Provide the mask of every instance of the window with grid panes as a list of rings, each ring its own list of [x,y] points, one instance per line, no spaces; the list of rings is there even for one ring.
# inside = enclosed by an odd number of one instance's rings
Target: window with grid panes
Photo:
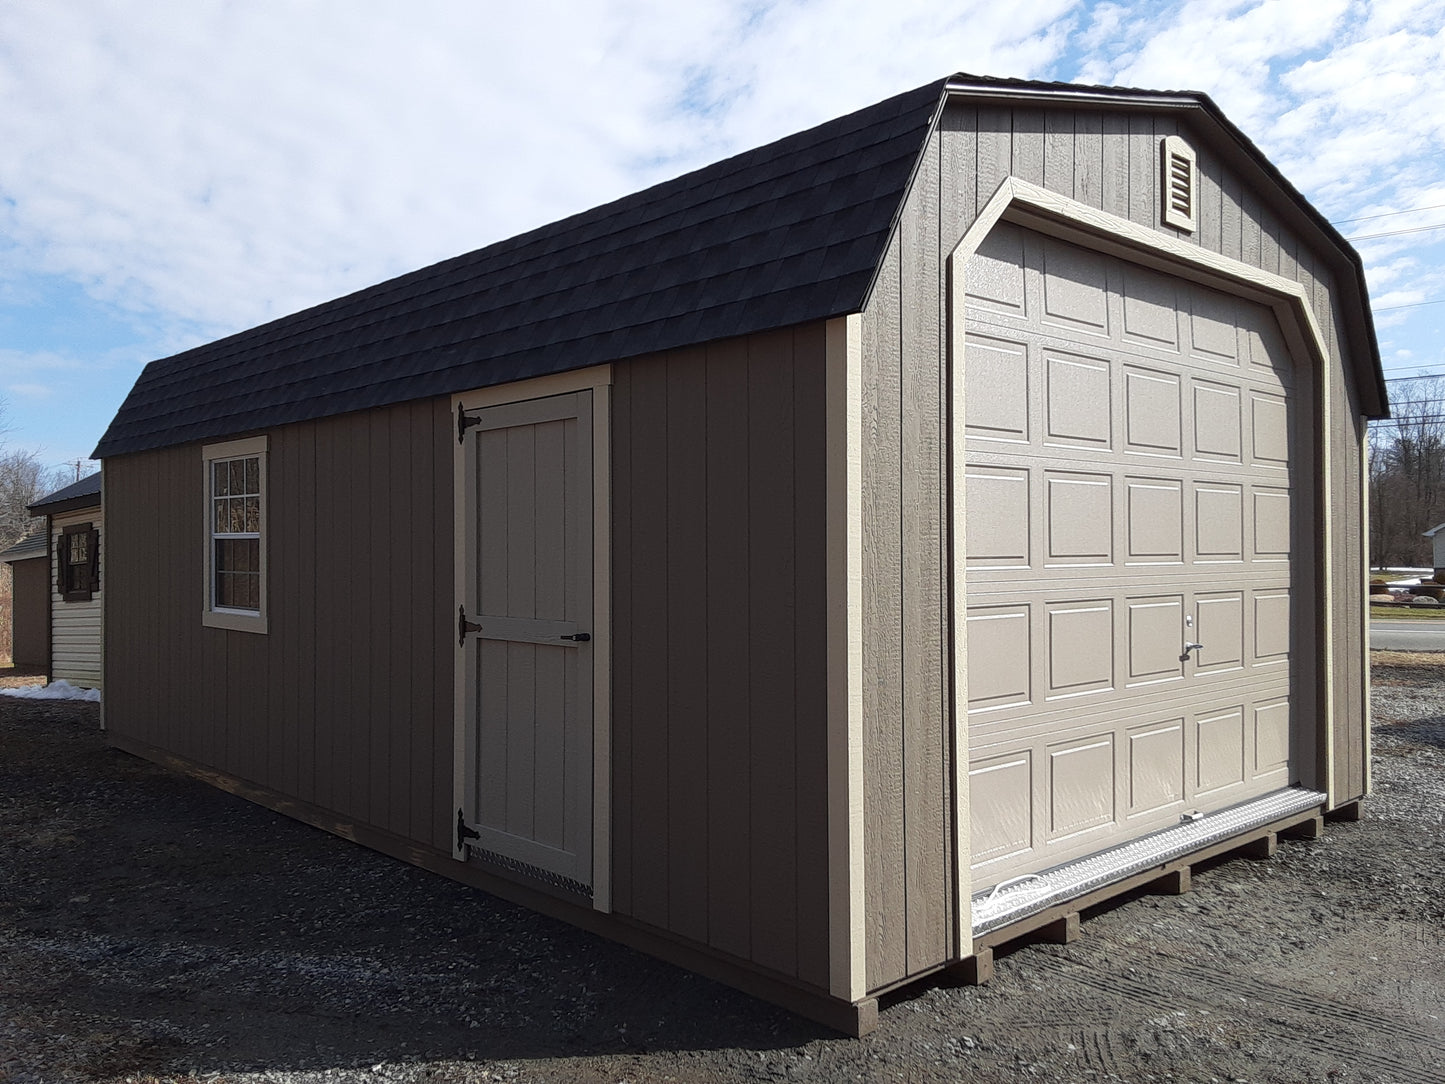
[[[213,561],[213,607],[260,612],[260,547],[261,525],[260,460],[258,455],[212,461]]]
[[[216,627],[264,633],[266,629],[266,439],[259,436],[204,448],[207,540],[204,623]]]

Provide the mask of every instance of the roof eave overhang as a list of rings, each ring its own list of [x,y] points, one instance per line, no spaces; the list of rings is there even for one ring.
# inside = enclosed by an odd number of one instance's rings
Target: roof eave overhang
[[[48,503],[39,503],[27,506],[27,510],[34,516],[53,516],[59,514],[91,508],[99,509],[102,503],[100,493],[81,495],[60,501]]]
[[[988,82],[956,77],[947,80],[940,109],[950,100],[958,101],[1026,103],[1053,106],[1093,107],[1127,111],[1203,114],[1224,139],[1217,141],[1234,166],[1255,173],[1262,193],[1277,192],[1280,198],[1269,201],[1288,225],[1319,237],[1340,285],[1350,357],[1354,360],[1362,415],[1372,419],[1388,417],[1388,395],[1373,321],[1363,263],[1355,249],[1342,236],[1227,117],[1207,95],[1197,92],[1155,92],[1113,88],[1036,86]]]

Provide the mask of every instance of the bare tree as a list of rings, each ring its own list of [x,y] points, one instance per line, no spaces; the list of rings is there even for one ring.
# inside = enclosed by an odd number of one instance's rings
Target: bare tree
[[[1395,383],[1391,386],[1391,419],[1371,424],[1369,444],[1369,476],[1371,509],[1370,542],[1372,564],[1388,566],[1421,567],[1432,565],[1431,544],[1422,533],[1445,520],[1445,377],[1424,377]]]
[[[0,548],[8,547],[25,535],[33,520],[26,506],[48,493],[74,481],[69,468],[46,469],[33,452],[10,450],[0,453]]]

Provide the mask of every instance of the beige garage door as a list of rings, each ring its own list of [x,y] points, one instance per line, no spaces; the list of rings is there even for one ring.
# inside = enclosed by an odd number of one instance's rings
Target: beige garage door
[[[1300,717],[1312,709],[1313,602],[1305,578],[1311,565],[1309,457],[1308,373],[1293,365],[1271,309],[1007,224],[996,230],[966,266],[966,412],[967,643],[970,808],[975,892],[1007,877],[1042,869],[1295,783],[1312,750]]]

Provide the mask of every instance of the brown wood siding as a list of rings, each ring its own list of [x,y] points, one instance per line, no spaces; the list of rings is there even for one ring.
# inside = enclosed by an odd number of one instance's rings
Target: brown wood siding
[[[951,950],[939,910],[951,883],[946,758],[935,756],[929,771],[922,762],[928,750],[948,748],[946,553],[944,421],[936,405],[945,398],[944,345],[927,326],[945,327],[947,256],[1009,174],[1160,232],[1300,282],[1312,294],[1317,321],[1328,337],[1332,365],[1326,387],[1335,429],[1331,451],[1334,580],[1325,594],[1335,635],[1333,784],[1341,802],[1362,793],[1365,786],[1362,603],[1356,585],[1363,575],[1358,402],[1345,363],[1334,285],[1323,271],[1325,264],[1249,187],[1260,180],[1215,154],[1172,115],[959,104],[945,109],[934,144],[927,149],[864,315],[864,708],[868,986],[876,990],[946,961]],[[1178,134],[1196,146],[1199,171],[1197,230],[1186,233],[1160,223],[1159,140]],[[936,222],[936,241],[924,237]],[[939,389],[936,403],[924,392]]]
[[[821,989],[828,985],[825,705],[824,328],[821,323],[618,363],[612,395],[613,557],[613,908],[617,912]]]
[[[15,665],[48,667],[50,658],[48,613],[50,590],[50,562],[47,556],[41,556],[12,562],[12,660]]]
[[[448,402],[441,398],[278,428],[268,432],[267,525],[269,632],[261,634],[202,627],[203,477],[199,444],[107,460],[107,575],[114,598],[107,607],[107,725],[117,736],[169,751],[262,787],[327,808],[355,821],[449,854],[452,726],[451,684],[452,558],[451,443],[455,430]]]

